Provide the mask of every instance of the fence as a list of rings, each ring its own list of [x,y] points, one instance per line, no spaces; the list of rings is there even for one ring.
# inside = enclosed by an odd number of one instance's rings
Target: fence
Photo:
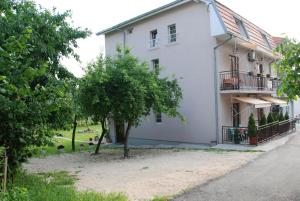
[[[287,133],[296,129],[296,123],[297,119],[293,118],[292,119],[286,120],[279,122],[277,121],[272,123],[257,127],[257,143],[261,143],[270,139],[278,135],[281,135]],[[222,139],[223,143],[232,143],[249,144],[248,128],[246,127],[238,127],[238,128],[227,126],[223,126],[222,129]]]

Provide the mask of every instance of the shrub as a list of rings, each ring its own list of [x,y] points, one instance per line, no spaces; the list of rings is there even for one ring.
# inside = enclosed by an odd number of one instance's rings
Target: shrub
[[[289,120],[289,115],[287,111],[286,112],[284,118],[285,120]]]
[[[249,117],[248,124],[248,133],[249,137],[256,137],[256,129],[255,120],[252,113],[251,114]]]
[[[277,112],[274,112],[272,115],[274,121],[278,121],[279,116]]]
[[[12,187],[8,192],[0,194],[0,200],[3,201],[30,201],[29,198],[28,190],[26,188],[18,187]]]
[[[268,115],[267,120],[268,125],[269,123],[273,123],[274,121],[271,111]]]
[[[285,119],[282,112],[279,113],[278,121],[280,121],[280,122],[285,120]]]
[[[259,123],[260,126],[267,124],[267,120],[265,115],[263,112],[261,119]]]

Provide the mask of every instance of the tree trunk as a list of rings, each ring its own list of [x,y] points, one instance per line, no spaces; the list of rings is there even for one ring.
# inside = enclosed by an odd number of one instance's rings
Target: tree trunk
[[[99,152],[100,146],[103,139],[107,131],[106,126],[106,120],[102,120],[101,123],[102,128],[102,132],[97,144],[95,152],[95,154],[98,154]]]
[[[74,118],[73,125],[72,140],[72,151],[75,151],[75,137],[77,125],[77,115],[75,115]]]
[[[131,127],[132,126],[131,123],[128,123],[124,138],[124,158],[128,158],[129,156],[128,142],[128,138]]]

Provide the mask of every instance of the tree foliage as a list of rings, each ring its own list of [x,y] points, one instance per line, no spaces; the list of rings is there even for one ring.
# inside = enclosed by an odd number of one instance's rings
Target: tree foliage
[[[280,53],[283,57],[275,63],[275,67],[279,70],[280,76],[282,83],[278,89],[279,95],[285,94],[287,95],[289,99],[297,99],[297,98],[300,94],[300,44],[298,41],[291,39],[286,38],[283,43],[279,45],[276,49],[276,51]]]
[[[129,135],[132,127],[138,127],[144,117],[148,116],[151,112],[158,113],[163,113],[169,117],[178,117],[183,120],[182,116],[178,111],[179,104],[182,97],[182,92],[175,77],[171,79],[167,77],[163,78],[159,77],[160,69],[150,69],[147,63],[138,61],[140,60],[131,54],[129,49],[121,50],[121,48],[117,48],[117,53],[111,60],[110,64],[107,71],[111,81],[111,93],[112,112],[113,118],[119,122],[124,122],[126,126],[126,130],[124,135],[124,157],[129,157],[128,140]]]
[[[256,127],[255,120],[253,114],[251,113],[249,117],[248,124],[248,133],[249,137],[256,137],[257,132]]]
[[[0,25],[1,29],[0,40],[0,146],[5,146],[9,159],[9,167],[12,172],[16,167],[30,155],[30,151],[33,146],[41,146],[46,144],[52,135],[50,131],[52,129],[60,128],[71,120],[72,106],[69,104],[72,98],[70,91],[69,85],[74,76],[63,67],[60,63],[60,59],[65,56],[72,56],[78,58],[73,49],[77,47],[76,39],[84,38],[88,35],[88,31],[72,27],[67,21],[70,16],[70,12],[60,13],[39,8],[32,1],[24,1],[2,0],[0,3]]]
[[[91,116],[95,122],[101,122],[102,129],[102,133],[99,139],[95,152],[96,154],[99,152],[99,148],[104,136],[108,131],[107,119],[110,117],[112,109],[111,95],[109,94],[111,90],[110,89],[112,83],[110,82],[105,65],[106,61],[101,55],[96,61],[89,64],[87,70],[86,75],[82,79],[80,83],[79,94],[78,98],[80,106],[83,112],[87,116]]]
[[[131,128],[139,125],[143,117],[147,116],[152,112],[161,112],[170,117],[179,117],[183,119],[181,115],[178,111],[179,104],[182,97],[182,93],[176,79],[163,78],[159,77],[159,70],[150,69],[147,63],[139,61],[136,57],[131,54],[129,49],[122,50],[119,47],[115,56],[104,59],[101,57],[89,66],[86,76],[82,80],[80,88],[80,102],[86,113],[100,120],[106,133],[106,120],[109,118],[119,122],[124,122],[126,129],[124,136],[124,156],[128,157],[128,138]]]

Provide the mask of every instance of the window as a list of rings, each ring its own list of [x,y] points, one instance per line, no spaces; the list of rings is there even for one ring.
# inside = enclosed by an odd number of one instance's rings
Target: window
[[[156,123],[161,123],[162,121],[162,113],[158,113],[154,114],[156,115]]]
[[[154,59],[150,62],[152,62],[152,68],[156,71],[160,70],[159,69],[159,59]]]
[[[150,32],[150,47],[152,48],[153,47],[157,47],[158,43],[158,38],[157,37],[158,33],[157,30],[154,30]]]
[[[171,24],[173,25],[169,25],[168,28],[168,33],[169,43],[172,43],[177,41],[176,26],[176,24]]]
[[[263,39],[266,46],[270,49],[271,49],[271,46],[268,40],[266,35],[262,33],[261,34]]]
[[[239,19],[235,18],[235,21],[238,27],[240,34],[245,37],[249,39],[249,36],[245,27],[243,21],[242,21]]]

